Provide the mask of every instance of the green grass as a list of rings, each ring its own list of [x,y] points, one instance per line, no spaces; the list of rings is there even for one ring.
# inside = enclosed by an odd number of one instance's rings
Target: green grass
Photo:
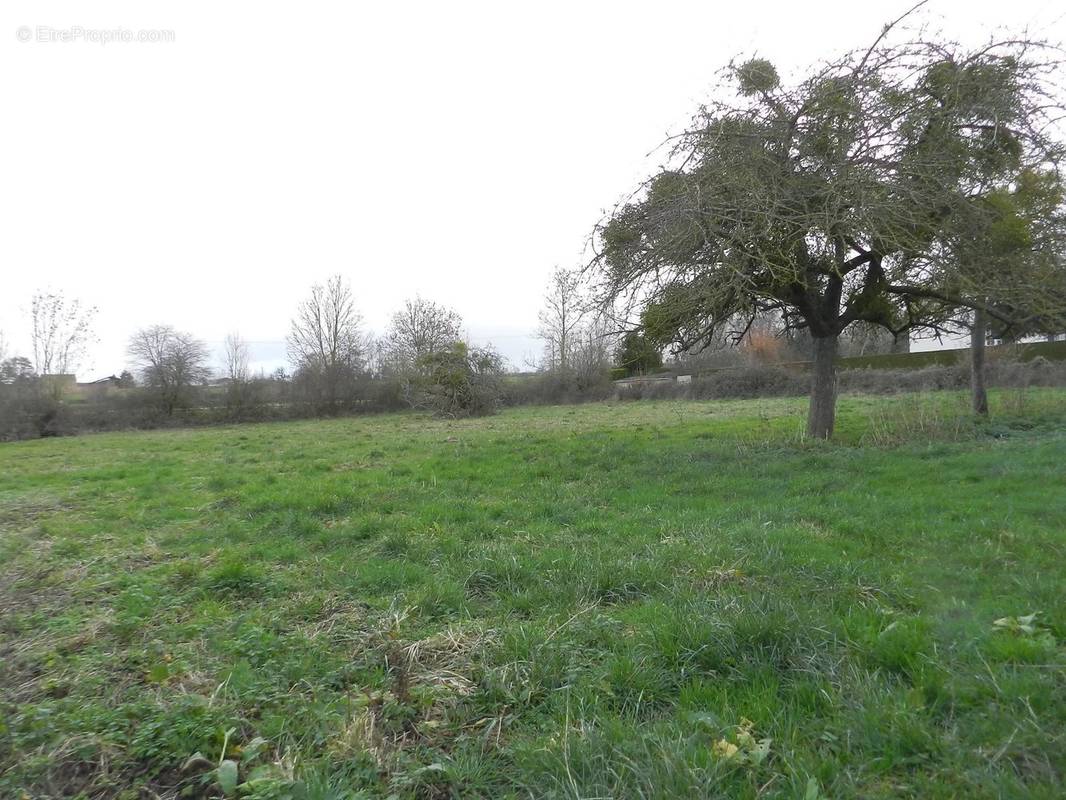
[[[916,797],[1061,797],[1066,773],[1066,390],[995,395],[993,422],[975,426],[958,395],[842,398],[839,440],[829,445],[801,440],[803,400],[607,404],[512,410],[482,421],[446,422],[406,415],[45,440],[0,446],[0,797],[214,797],[225,787],[250,798],[461,797]],[[1036,613],[1035,627],[995,620]]]

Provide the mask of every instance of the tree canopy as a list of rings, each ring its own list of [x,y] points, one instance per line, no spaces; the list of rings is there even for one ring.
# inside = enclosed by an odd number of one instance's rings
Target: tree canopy
[[[382,342],[382,359],[385,366],[401,374],[408,373],[415,369],[421,358],[449,348],[461,338],[462,318],[456,311],[432,301],[417,297],[413,300],[406,300],[403,308],[392,315],[390,326]]]
[[[787,86],[771,62],[758,58],[729,68],[716,98],[700,111],[692,128],[675,138],[668,167],[645,183],[634,198],[618,207],[597,233],[597,257],[605,299],[635,313],[647,337],[688,350],[710,341],[723,326],[742,319],[737,335],[759,312],[778,311],[789,327],[807,329],[815,342],[809,434],[826,438],[833,429],[833,367],[837,338],[853,322],[871,323],[899,335],[915,329],[936,329],[960,309],[981,309],[1004,326],[1019,325],[1049,299],[1037,289],[1044,271],[1061,271],[1061,254],[1026,261],[1024,270],[987,262],[980,269],[959,267],[966,237],[985,236],[997,213],[997,197],[1032,182],[1057,185],[1062,146],[1055,138],[1054,64],[1041,44],[1022,40],[997,41],[975,50],[918,37],[893,42],[889,25],[872,47],[847,54]]]
[[[145,385],[151,389],[160,407],[168,416],[188,400],[190,387],[207,380],[210,375],[207,346],[191,334],[177,330],[168,325],[154,325],[138,330],[129,340],[127,352],[140,371]]]

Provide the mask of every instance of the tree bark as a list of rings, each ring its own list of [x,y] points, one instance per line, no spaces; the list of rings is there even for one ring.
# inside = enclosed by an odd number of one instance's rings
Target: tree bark
[[[910,353],[911,349],[909,333],[902,333],[904,334],[894,337],[890,352],[894,354],[901,354]]]
[[[828,439],[832,437],[835,420],[836,386],[835,360],[837,355],[839,336],[813,337],[813,366],[807,430],[807,435],[813,438]]]
[[[971,378],[972,404],[974,413],[984,416],[989,415],[986,384],[985,352],[987,329],[987,319],[985,313],[976,309],[971,330]]]

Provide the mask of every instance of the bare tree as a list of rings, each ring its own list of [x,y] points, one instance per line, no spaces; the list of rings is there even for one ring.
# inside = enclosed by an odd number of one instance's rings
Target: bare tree
[[[289,357],[299,378],[303,380],[321,404],[331,408],[341,400],[342,390],[363,367],[365,360],[365,341],[361,331],[361,317],[356,309],[350,287],[341,275],[334,275],[324,285],[314,284],[309,298],[300,303],[296,316],[292,321],[287,343]]]
[[[537,366],[543,373],[542,389],[555,399],[562,399],[574,392],[582,393],[595,386],[608,383],[613,354],[618,341],[617,328],[587,296],[582,271],[557,268],[550,277],[542,309],[539,313],[537,335],[543,342],[542,358]]]
[[[225,337],[223,354],[225,374],[228,381],[226,388],[226,405],[231,414],[238,417],[242,415],[253,402],[253,385],[250,379],[250,351],[247,342],[236,332],[231,332]]]
[[[539,315],[539,326],[537,334],[544,342],[544,363],[548,370],[564,373],[569,369],[572,360],[575,335],[583,323],[586,312],[586,306],[581,293],[581,281],[579,272],[559,268],[552,274],[544,300],[544,306]]]
[[[87,346],[93,341],[92,322],[97,310],[93,307],[84,308],[78,299],[68,300],[62,292],[38,292],[32,297],[31,310],[32,331],[31,338],[35,369],[39,375],[65,374],[74,371],[85,354]]]
[[[421,358],[447,349],[461,338],[462,320],[458,312],[428,300],[417,297],[413,300],[407,300],[401,310],[393,314],[390,326],[382,342],[382,362],[385,367],[401,373],[408,372],[418,364]]]
[[[618,338],[604,318],[597,315],[570,333],[568,368],[571,372],[578,390],[583,391],[593,386],[607,381],[612,364],[612,356],[618,342]]]
[[[232,332],[226,336],[224,344],[224,357],[226,376],[231,383],[240,384],[247,382],[249,378],[250,351],[247,342],[236,332]]]
[[[127,351],[141,373],[143,383],[154,393],[161,410],[169,416],[181,405],[187,402],[192,387],[206,380],[211,375],[207,363],[207,349],[204,343],[190,334],[178,331],[168,325],[155,325],[138,331],[130,339]]]
[[[14,356],[0,361],[0,384],[10,384],[31,379],[35,377],[32,364],[27,358],[20,356]]]
[[[855,322],[841,334],[839,349],[842,356],[854,356],[877,355],[892,353],[907,353],[910,349],[909,337],[906,333],[896,337],[881,327],[863,322]]]

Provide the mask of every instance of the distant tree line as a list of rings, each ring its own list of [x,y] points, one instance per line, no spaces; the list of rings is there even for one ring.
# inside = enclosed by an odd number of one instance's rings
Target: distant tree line
[[[289,370],[279,368],[269,375],[253,373],[250,344],[236,331],[226,336],[219,367],[212,368],[212,354],[206,343],[192,333],[161,323],[135,330],[126,345],[130,370],[94,384],[76,384],[74,374],[95,338],[92,325],[96,311],[58,293],[37,293],[31,305],[31,357],[10,354],[0,336],[0,439],[58,435],[90,430],[218,423],[373,412],[413,408],[452,418],[493,413],[506,402],[550,401],[573,389],[572,398],[592,386],[609,386],[610,340],[605,331],[583,318],[580,327],[567,328],[564,358],[546,363],[523,383],[508,380],[503,357],[490,346],[480,347],[463,340],[461,316],[452,309],[417,296],[394,313],[383,336],[375,337],[365,330],[350,284],[339,274],[311,287],[308,296],[297,304],[285,342]]]

